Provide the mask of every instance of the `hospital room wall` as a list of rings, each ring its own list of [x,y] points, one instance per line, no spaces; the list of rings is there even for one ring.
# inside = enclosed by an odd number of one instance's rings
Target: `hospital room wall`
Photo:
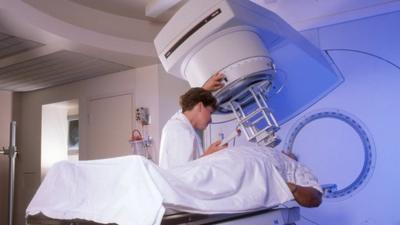
[[[154,144],[151,150],[152,158],[154,162],[158,162],[160,139],[163,126],[172,115],[179,110],[179,97],[190,88],[187,82],[181,79],[179,79],[169,74],[163,69],[162,65],[159,64],[151,67],[140,68],[141,72],[136,77],[136,82],[135,93],[137,93],[135,100],[136,107],[148,107],[151,115],[151,124],[149,127],[149,132],[154,140]],[[148,77],[147,74],[157,74],[157,76]]]
[[[163,69],[162,65],[158,64],[158,65],[143,68],[139,68],[140,72],[136,76],[136,83],[135,90],[136,96],[135,101],[136,107],[148,107],[151,115],[151,124],[149,127],[149,133],[155,141],[151,149],[152,158],[154,162],[158,163],[159,153],[159,148],[162,129],[165,124],[170,117],[179,110],[179,96],[186,92],[190,87],[188,83],[169,74]],[[148,74],[157,74],[157,76],[148,76]]]
[[[120,94],[129,93],[134,96],[134,103],[133,107],[148,107],[153,121],[149,127],[149,135],[153,137],[154,141],[154,145],[152,148],[153,159],[158,160],[158,153],[159,141],[162,127],[170,113],[177,111],[177,103],[174,104],[180,93],[178,90],[186,90],[186,83],[166,74],[160,65],[151,65],[126,71],[99,77],[65,85],[32,92],[20,94],[20,115],[17,120],[19,129],[17,141],[17,145],[21,153],[17,161],[16,194],[16,224],[24,224],[24,212],[27,205],[33,196],[40,183],[41,163],[41,127],[42,105],[75,99],[79,99],[80,141],[80,149],[79,157],[84,160],[96,158],[96,149],[91,149],[87,146],[88,130],[88,120],[89,100],[95,98],[109,96],[114,96]],[[96,137],[100,139],[107,139],[107,137]],[[134,109],[132,109],[132,116],[134,116]],[[127,134],[126,141],[130,138]],[[172,86],[174,90],[168,89]]]

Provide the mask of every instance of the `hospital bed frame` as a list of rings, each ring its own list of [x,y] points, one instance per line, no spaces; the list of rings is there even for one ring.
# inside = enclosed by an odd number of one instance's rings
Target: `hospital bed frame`
[[[290,208],[280,208],[268,209],[252,212],[232,214],[223,214],[209,215],[185,213],[174,213],[165,215],[160,225],[184,225],[182,224],[191,225],[216,224],[223,225],[243,225],[256,224],[291,225],[295,224],[296,221],[300,219],[299,207],[294,207]],[[78,219],[72,220],[62,220],[49,218],[41,214],[31,216],[33,215],[27,216],[27,224],[30,225],[104,225],[102,224]],[[106,224],[109,225],[117,225],[115,224]]]

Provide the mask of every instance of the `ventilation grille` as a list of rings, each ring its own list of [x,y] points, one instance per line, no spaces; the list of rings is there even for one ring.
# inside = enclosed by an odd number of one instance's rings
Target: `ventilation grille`
[[[4,58],[21,53],[22,52],[30,50],[38,47],[43,46],[43,44],[32,41],[19,38],[9,35],[2,33],[0,33],[0,59]]]
[[[0,90],[18,91],[19,92],[31,91],[64,84],[107,74],[133,69],[132,67],[119,64],[69,51],[63,50],[54,53],[4,67],[0,69]]]

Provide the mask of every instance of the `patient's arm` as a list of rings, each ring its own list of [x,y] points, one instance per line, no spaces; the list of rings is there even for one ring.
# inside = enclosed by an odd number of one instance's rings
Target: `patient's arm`
[[[287,183],[290,190],[295,198],[296,202],[302,206],[307,207],[317,207],[321,204],[322,200],[322,193],[318,191],[318,190],[311,187],[305,187],[301,186],[291,183]]]

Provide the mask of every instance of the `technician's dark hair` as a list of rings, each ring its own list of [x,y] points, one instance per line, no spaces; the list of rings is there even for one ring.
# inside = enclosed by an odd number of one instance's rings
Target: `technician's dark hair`
[[[187,91],[184,95],[180,96],[180,105],[182,109],[182,113],[183,112],[193,109],[195,105],[199,103],[200,102],[202,102],[205,107],[210,106],[215,110],[217,106],[217,101],[210,91],[208,91],[202,88],[196,87],[197,88],[192,88]]]

